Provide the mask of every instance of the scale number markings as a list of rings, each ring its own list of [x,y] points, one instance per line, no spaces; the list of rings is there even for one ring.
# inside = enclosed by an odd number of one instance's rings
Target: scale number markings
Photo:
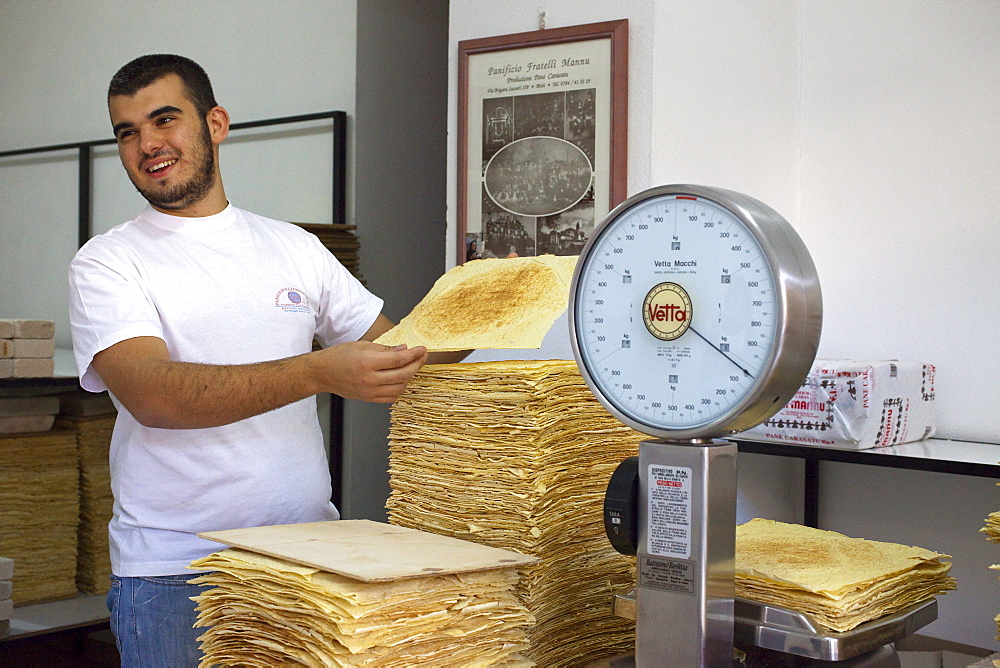
[[[618,214],[595,238],[580,275],[581,298],[576,301],[574,314],[581,358],[595,384],[637,423],[683,429],[699,427],[728,412],[748,393],[769,359],[777,325],[774,279],[762,248],[745,224],[727,209],[712,201],[677,195],[665,195],[649,198]]]

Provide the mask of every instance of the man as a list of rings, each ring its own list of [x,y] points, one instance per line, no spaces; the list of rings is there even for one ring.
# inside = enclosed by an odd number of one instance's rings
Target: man
[[[363,288],[312,235],[290,224],[266,219],[229,204],[219,170],[219,146],[228,134],[229,116],[216,102],[206,73],[195,63],[178,55],[149,55],[126,64],[111,80],[107,102],[122,164],[131,181],[149,204],[137,217],[89,241],[74,258],[69,271],[72,338],[82,386],[89,391],[109,390],[120,412],[110,446],[114,515],[109,526],[113,582],[108,598],[112,624],[124,666],[184,666],[198,663],[193,596],[198,593],[188,563],[220,548],[194,534],[209,530],[336,519],[340,515],[330,500],[330,483],[314,395],[323,392],[374,402],[392,403],[428,357],[425,348],[387,347],[371,342],[394,325],[381,313],[382,301]],[[431,361],[457,361],[462,356],[444,354]],[[325,347],[312,353],[314,337]]]

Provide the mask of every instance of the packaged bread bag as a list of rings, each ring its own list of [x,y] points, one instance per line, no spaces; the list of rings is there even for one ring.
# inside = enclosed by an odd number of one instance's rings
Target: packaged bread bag
[[[816,359],[802,386],[788,404],[767,421],[742,434],[749,438],[779,442],[860,450],[893,445],[930,438],[935,432],[935,367],[931,364],[894,361],[864,361],[840,359]]]

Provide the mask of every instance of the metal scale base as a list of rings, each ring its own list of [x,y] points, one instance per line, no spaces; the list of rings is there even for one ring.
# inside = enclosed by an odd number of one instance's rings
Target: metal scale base
[[[891,667],[900,665],[899,658],[891,644],[908,636],[937,619],[937,601],[932,599],[911,606],[891,615],[862,624],[848,632],[838,633],[825,629],[805,614],[783,608],[736,597],[734,608],[734,646],[746,654],[745,661],[733,661],[733,666],[767,667],[829,666],[833,668]],[[636,612],[635,590],[615,596],[613,606],[615,615],[634,620]],[[593,665],[610,668],[627,668],[637,665],[632,655],[615,658]]]
[[[843,633],[829,631],[801,612],[734,597],[736,476],[736,445],[728,441],[680,442],[649,440],[641,442],[636,466],[620,466],[621,479],[613,475],[605,503],[606,528],[617,550],[622,539],[617,527],[631,527],[629,516],[639,517],[636,526],[637,583],[632,592],[615,596],[614,614],[636,621],[635,657],[623,657],[608,666],[731,666],[836,666],[840,668],[870,666],[899,666],[899,659],[891,645],[937,619],[937,604],[934,598]],[[745,661],[733,663],[733,647],[746,653]],[[637,497],[635,509],[622,500]]]

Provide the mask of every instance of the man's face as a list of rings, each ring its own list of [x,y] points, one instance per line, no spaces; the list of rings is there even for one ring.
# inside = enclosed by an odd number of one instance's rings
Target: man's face
[[[140,193],[153,207],[166,212],[180,212],[203,200],[216,183],[214,150],[206,119],[200,116],[187,94],[181,78],[169,73],[131,96],[112,96],[109,101],[109,109],[121,160],[132,183]]]

